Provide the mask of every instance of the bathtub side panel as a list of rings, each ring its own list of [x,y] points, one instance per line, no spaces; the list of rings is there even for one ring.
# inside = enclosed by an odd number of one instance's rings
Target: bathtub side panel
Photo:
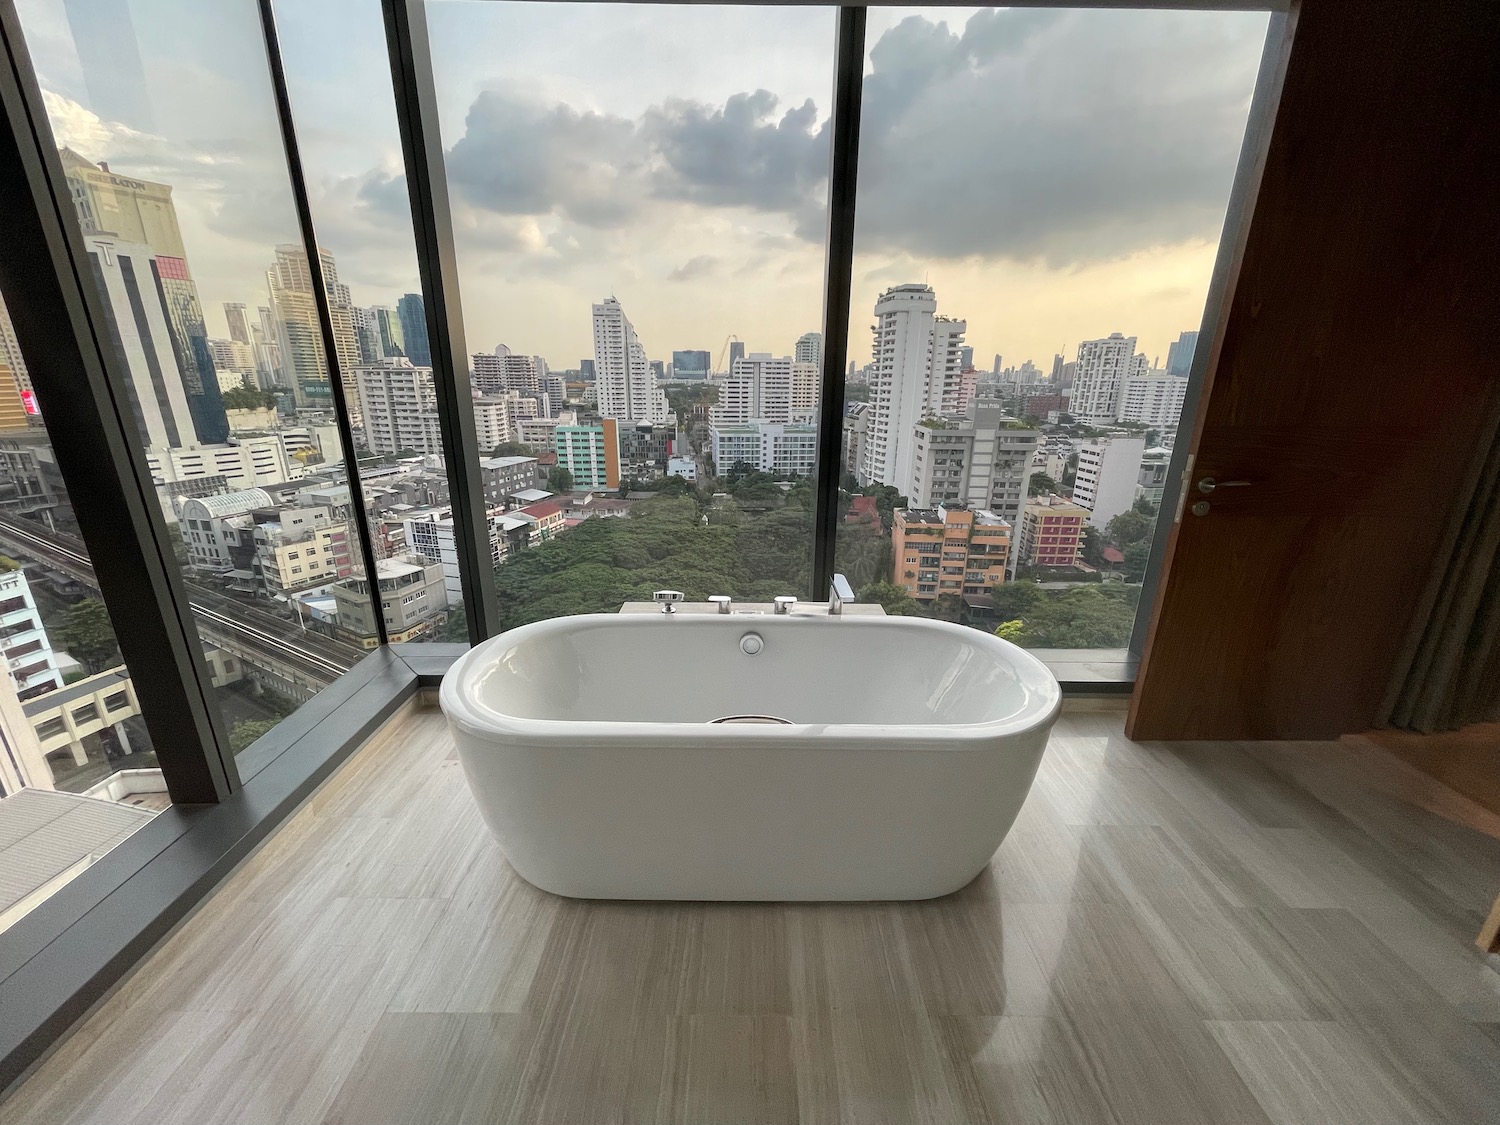
[[[455,725],[460,758],[484,818],[518,873],[541,888],[572,897],[723,900],[839,900],[928,898],[954,891],[975,877],[995,852],[1025,799],[1047,739],[1045,727],[970,748],[935,751],[898,746],[800,749],[773,744],[728,745],[696,735],[650,747],[587,747],[557,741],[497,742]]]

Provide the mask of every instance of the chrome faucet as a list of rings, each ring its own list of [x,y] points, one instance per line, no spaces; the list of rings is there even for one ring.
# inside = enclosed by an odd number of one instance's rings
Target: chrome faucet
[[[707,599],[709,603],[714,604],[717,608],[716,612],[721,615],[731,613],[732,599],[730,596],[720,595],[712,595]]]
[[[773,612],[777,615],[789,615],[799,600],[794,596],[786,595],[776,596],[773,600]]]
[[[855,596],[845,575],[841,573],[834,573],[831,580],[827,613],[831,616],[841,616],[843,604],[855,602]]]
[[[674,614],[676,610],[676,603],[684,602],[685,596],[681,591],[667,590],[653,591],[652,597],[653,601],[661,605],[663,614]]]

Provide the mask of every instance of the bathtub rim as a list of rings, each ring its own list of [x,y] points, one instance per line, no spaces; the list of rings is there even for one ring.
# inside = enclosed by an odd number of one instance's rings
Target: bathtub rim
[[[990,651],[1013,667],[1027,698],[1017,712],[1002,718],[976,723],[877,724],[815,723],[762,725],[525,718],[498,711],[459,686],[470,668],[500,650],[534,635],[565,629],[586,629],[590,623],[637,627],[662,623],[658,615],[597,613],[561,616],[521,626],[475,645],[452,665],[442,679],[438,702],[447,719],[465,732],[483,738],[502,738],[512,744],[564,743],[584,747],[614,746],[653,747],[699,739],[719,748],[773,744],[787,748],[840,750],[855,747],[935,752],[985,749],[1000,740],[1050,729],[1062,709],[1062,690],[1055,676],[1039,659],[1010,641],[957,624],[926,619],[877,616],[828,617],[808,615],[735,614],[736,623],[751,629],[756,622],[774,622],[771,628],[889,628],[895,625],[938,630]],[[675,617],[670,627],[726,628],[720,614],[685,614]]]

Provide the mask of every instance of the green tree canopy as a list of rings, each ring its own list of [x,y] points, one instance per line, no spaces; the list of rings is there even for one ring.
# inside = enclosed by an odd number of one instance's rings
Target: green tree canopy
[[[1034,472],[1029,479],[1028,495],[1034,497],[1055,494],[1059,492],[1060,486],[1057,481],[1047,474],[1042,472]]]
[[[902,586],[886,581],[878,581],[858,589],[858,602],[881,605],[888,615],[925,616],[923,608]]]
[[[1126,581],[1133,583],[1143,582],[1151,547],[1150,539],[1139,541],[1131,544],[1123,550],[1124,557],[1123,570]]]
[[[492,451],[491,457],[523,456],[536,456],[535,450],[531,446],[521,442],[513,441],[499,443]]]
[[[1109,542],[1123,552],[1130,545],[1144,540],[1148,541],[1154,529],[1155,522],[1152,517],[1144,514],[1132,507],[1112,518],[1106,526],[1105,532]]]
[[[1025,615],[1025,625],[1017,639],[1018,643],[1034,648],[1116,648],[1125,646],[1128,642],[1135,615],[1135,605],[1129,597],[1114,596],[1099,586],[1078,586],[1063,592]]]
[[[63,616],[63,621],[55,637],[67,651],[93,674],[119,664],[118,646],[104,601],[93,598],[86,598],[68,607]]]
[[[222,402],[225,410],[237,410],[274,409],[277,404],[276,397],[269,392],[247,387],[235,387],[222,392]]]
[[[573,475],[569,469],[564,466],[558,465],[550,469],[547,475],[547,484],[548,490],[556,494],[571,493],[574,483]]]

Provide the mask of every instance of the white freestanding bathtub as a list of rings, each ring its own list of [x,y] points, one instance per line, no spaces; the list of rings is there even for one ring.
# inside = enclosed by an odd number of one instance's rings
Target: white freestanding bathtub
[[[958,625],[903,617],[675,614],[570,616],[524,626],[478,645],[451,667],[440,694],[471,791],[515,871],[540,888],[566,896],[615,899],[796,900],[923,899],[957,891],[988,864],[1027,796],[1061,701],[1057,681],[1037,659],[1008,642]],[[774,717],[786,723],[714,722],[744,716]]]

